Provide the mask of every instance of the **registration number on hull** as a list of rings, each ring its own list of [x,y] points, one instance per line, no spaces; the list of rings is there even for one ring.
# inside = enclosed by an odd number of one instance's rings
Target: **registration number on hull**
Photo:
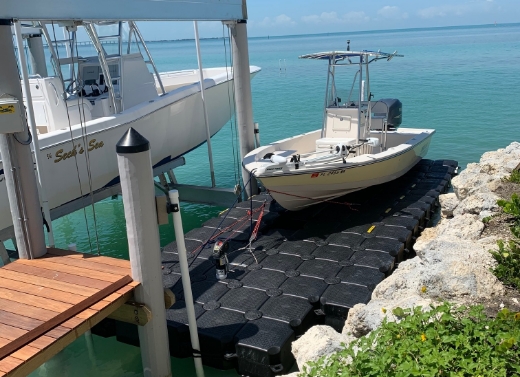
[[[341,170],[327,171],[329,172],[313,173],[310,178],[314,178],[331,176],[345,173],[346,171],[346,169],[339,169]]]

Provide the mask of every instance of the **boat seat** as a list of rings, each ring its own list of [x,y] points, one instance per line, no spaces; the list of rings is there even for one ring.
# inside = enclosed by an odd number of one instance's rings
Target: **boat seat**
[[[357,142],[355,138],[321,138],[316,140],[316,151],[319,152],[324,150],[325,149],[333,149],[336,145],[340,144],[349,145],[353,145]]]

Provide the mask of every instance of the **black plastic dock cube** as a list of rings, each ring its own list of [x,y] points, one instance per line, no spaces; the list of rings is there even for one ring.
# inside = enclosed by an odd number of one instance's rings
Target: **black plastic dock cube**
[[[166,310],[166,317],[168,330],[169,346],[171,356],[181,358],[191,357],[193,356],[189,331],[187,312],[185,304],[185,301],[177,301],[171,308]],[[201,304],[194,303],[195,317],[198,318],[205,312]]]
[[[328,260],[338,262],[345,260],[349,260],[354,253],[354,252],[351,248],[347,247],[331,245],[324,245],[315,249],[312,254],[315,258]]]
[[[342,283],[329,285],[329,286],[321,297],[321,308],[326,317],[325,321],[333,326],[337,331],[341,331],[350,309],[355,305],[360,303],[365,304],[370,301],[371,291],[366,287],[358,285]]]
[[[221,369],[232,369],[235,365],[232,358],[229,357],[235,353],[236,335],[247,321],[242,313],[237,312],[223,308],[216,302],[211,302],[213,303],[204,305],[205,311],[197,320],[202,359],[205,365]]]
[[[270,377],[287,373],[295,362],[294,358],[291,352],[291,344],[295,337],[294,332],[287,323],[265,318],[260,318],[248,322],[240,331],[236,336],[239,340],[236,346],[236,350],[238,361],[238,373],[248,376],[265,377]]]
[[[385,274],[381,272],[376,268],[367,267],[363,266],[352,265],[343,267],[337,274],[337,276],[342,282],[346,283],[357,284],[362,285],[366,287],[373,287],[369,290],[371,290],[385,278]]]

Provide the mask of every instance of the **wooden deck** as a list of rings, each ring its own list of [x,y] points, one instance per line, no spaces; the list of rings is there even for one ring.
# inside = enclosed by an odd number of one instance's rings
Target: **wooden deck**
[[[131,298],[135,287],[139,284],[131,280],[130,265],[128,261],[50,248],[43,258],[32,260],[18,260],[0,268],[0,377],[9,376],[25,376],[37,368],[56,354]]]

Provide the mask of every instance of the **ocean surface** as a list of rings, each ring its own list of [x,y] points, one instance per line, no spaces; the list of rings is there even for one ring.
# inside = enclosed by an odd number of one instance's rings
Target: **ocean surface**
[[[403,104],[403,127],[433,128],[437,130],[429,150],[428,159],[457,159],[462,167],[477,161],[484,152],[504,147],[520,137],[520,24],[327,34],[255,38],[249,40],[250,64],[262,67],[261,71],[252,82],[254,118],[259,123],[262,144],[320,128],[326,80],[326,62],[301,60],[298,55],[322,51],[346,49],[346,40],[351,39],[351,49],[368,49],[389,52],[397,51],[406,57],[376,63],[371,66],[371,90],[376,98],[399,98]],[[83,336],[37,370],[30,376],[142,376],[139,348],[94,336],[94,348],[89,353]],[[96,228],[101,254],[121,258],[129,258],[122,201],[118,198],[103,201],[94,205],[98,224],[94,224],[91,207],[53,222],[57,246],[64,248],[75,242],[79,250],[96,252]],[[231,122],[212,138],[217,186],[232,187],[237,181],[237,165],[235,161],[237,143]],[[148,46],[160,71],[197,68],[195,41],[172,41],[168,42],[150,42]],[[207,149],[204,145],[185,156],[187,164],[175,171],[180,183],[210,185]],[[230,51],[222,38],[201,41],[204,68],[230,65]],[[186,232],[219,213],[223,209],[182,202],[183,225]],[[171,359],[174,376],[195,376],[192,359]],[[346,68],[339,82],[339,97],[347,99],[355,68]],[[171,223],[160,228],[162,246],[174,239]],[[235,371],[222,371],[206,368],[206,376],[236,376]],[[89,47],[81,46],[80,55],[87,56]]]

